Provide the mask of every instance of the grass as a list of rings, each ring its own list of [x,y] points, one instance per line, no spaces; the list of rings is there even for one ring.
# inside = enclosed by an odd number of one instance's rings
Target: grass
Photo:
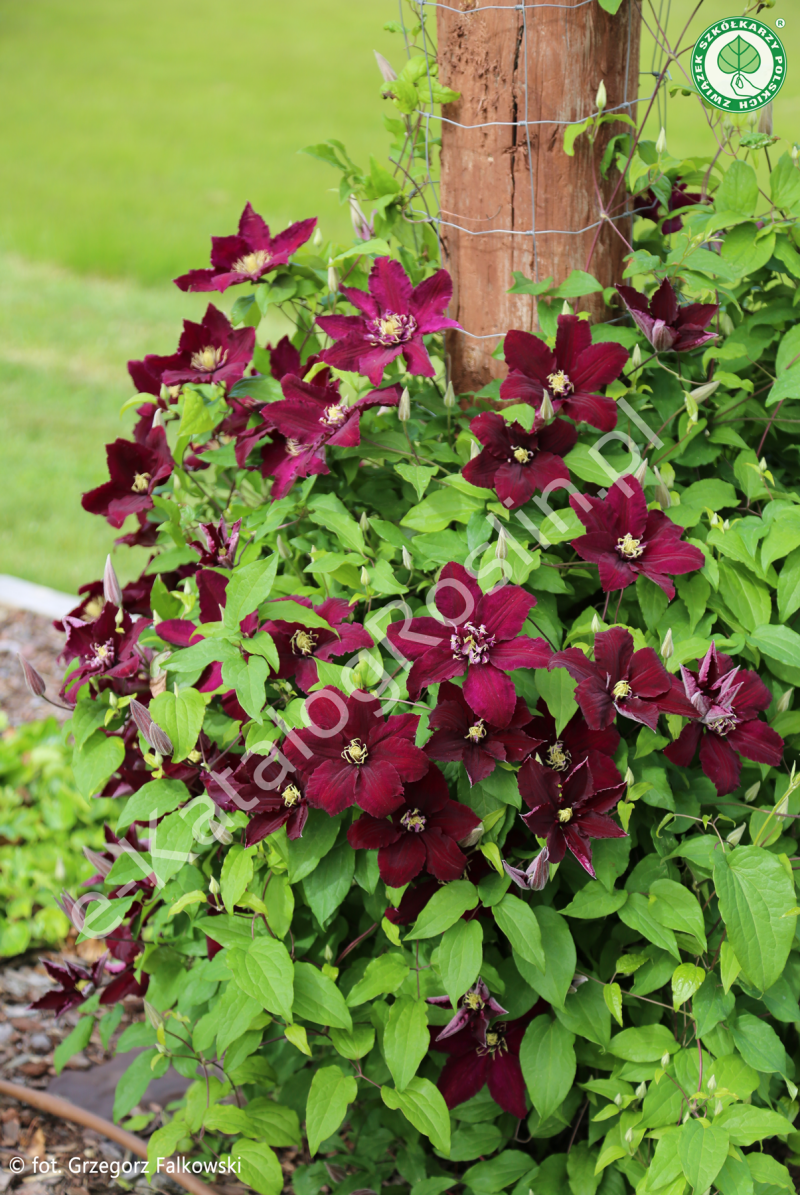
[[[7,498],[0,535],[0,570],[70,591],[98,575],[116,532],[80,509],[80,493],[106,479],[103,443],[129,431],[117,413],[131,392],[124,361],[133,356],[173,350],[182,317],[196,318],[206,298],[182,295],[168,283],[176,273],[207,263],[209,235],[231,231],[247,198],[277,228],[310,214],[319,214],[325,235],[349,239],[349,221],[333,190],[339,177],[297,149],[332,136],[343,140],[358,163],[385,152],[380,81],[371,50],[378,49],[399,67],[404,55],[400,39],[381,30],[384,22],[397,16],[396,0],[351,0],[335,6],[322,0],[287,6],[274,0],[240,0],[234,7],[198,0],[36,0],[36,4],[4,5],[0,43],[0,152],[5,182],[0,191],[0,309],[5,365],[0,393],[0,466]],[[791,72],[775,105],[775,130],[791,137],[800,126],[800,19],[783,0],[763,15],[771,24],[782,10]],[[713,152],[714,141],[693,99],[668,100],[668,148],[675,156]],[[729,0],[707,0],[692,24],[693,33],[738,8]],[[693,10],[691,0],[671,0],[670,34],[674,36]],[[139,569],[144,552],[119,554],[119,572],[126,578]],[[652,43],[645,33],[641,68],[652,68]],[[656,136],[664,115],[654,112],[649,127]],[[649,94],[653,78],[641,75],[641,94]],[[592,96],[600,79],[586,83]]]

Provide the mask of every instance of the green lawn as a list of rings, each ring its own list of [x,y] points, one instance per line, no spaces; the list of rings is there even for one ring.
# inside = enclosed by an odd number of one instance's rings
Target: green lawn
[[[350,0],[340,5],[311,0],[291,5],[272,0],[240,0],[234,7],[196,0],[37,0],[3,7],[0,41],[0,157],[5,181],[0,191],[0,309],[5,365],[0,386],[0,459],[6,502],[0,537],[0,571],[70,590],[99,574],[115,532],[80,509],[80,492],[106,479],[103,444],[131,428],[117,413],[131,391],[124,364],[128,357],[173,350],[183,316],[196,317],[207,298],[182,295],[168,282],[176,273],[207,263],[209,235],[229,233],[248,198],[276,229],[310,214],[319,214],[325,235],[349,238],[349,222],[334,190],[339,178],[323,164],[296,151],[328,136],[343,140],[357,162],[386,152],[375,48],[401,66],[402,39],[382,31],[383,22],[397,18],[396,0]],[[795,0],[779,0],[768,20],[784,12],[791,73],[775,106],[775,130],[790,138],[800,134],[800,27]],[[671,154],[711,152],[713,142],[692,99],[671,99],[667,124]],[[707,0],[693,24],[694,33],[738,8],[729,0]],[[671,33],[689,16],[691,0],[672,0]],[[120,573],[132,576],[144,554],[121,553]],[[652,45],[645,34],[641,68],[651,69]],[[643,73],[640,93],[648,94],[653,80]]]

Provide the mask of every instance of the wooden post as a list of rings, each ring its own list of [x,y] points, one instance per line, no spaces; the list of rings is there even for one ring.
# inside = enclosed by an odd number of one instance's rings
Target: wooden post
[[[584,269],[595,237],[599,231],[589,270],[605,286],[621,280],[626,245],[609,225],[576,233],[598,221],[601,209],[593,174],[591,146],[585,136],[576,141],[574,158],[563,150],[565,124],[593,114],[599,83],[605,82],[608,110],[629,102],[620,111],[635,118],[639,79],[640,14],[634,0],[624,0],[617,15],[606,14],[595,0],[560,0],[550,5],[528,4],[524,10],[512,0],[490,0],[492,7],[483,7],[484,0],[445,0],[450,7],[437,7],[440,80],[462,94],[458,101],[442,108],[441,235],[444,263],[454,278],[454,297],[449,313],[476,337],[516,328],[537,332],[534,298],[507,294],[515,270],[540,281],[552,276],[556,286],[575,268]],[[474,339],[454,331],[448,334],[451,374],[457,392],[473,391],[506,372],[502,362],[491,359],[498,338]],[[599,175],[599,160],[610,136],[630,126],[605,124],[595,149],[599,190],[605,206],[619,177],[613,168],[604,182]],[[601,296],[582,302],[596,316],[603,312]],[[618,224],[629,240],[630,220]],[[621,185],[614,205],[626,198]]]

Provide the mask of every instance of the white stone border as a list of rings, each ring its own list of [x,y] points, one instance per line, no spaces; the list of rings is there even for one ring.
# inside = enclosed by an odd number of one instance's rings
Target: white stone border
[[[52,618],[61,618],[77,605],[79,601],[78,597],[63,593],[54,589],[14,577],[10,575],[0,574],[0,605],[17,609],[25,610]]]

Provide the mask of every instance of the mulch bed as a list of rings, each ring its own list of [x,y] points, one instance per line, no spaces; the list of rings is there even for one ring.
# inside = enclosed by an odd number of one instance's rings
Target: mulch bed
[[[45,616],[0,605],[0,708],[12,726],[53,715],[63,722],[70,712],[54,708],[43,699],[33,696],[27,689],[18,657],[20,652],[47,681],[47,695],[55,700],[62,681],[63,669],[58,662],[58,657],[64,646],[64,636],[53,627],[52,620]]]

